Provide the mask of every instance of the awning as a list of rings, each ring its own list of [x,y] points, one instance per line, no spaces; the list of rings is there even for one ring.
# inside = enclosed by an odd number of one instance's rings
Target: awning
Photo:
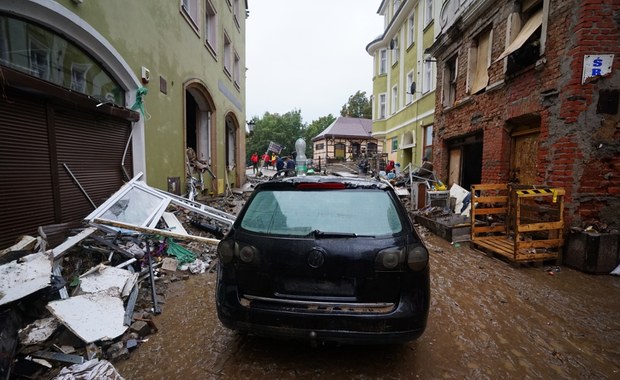
[[[506,49],[494,62],[498,62],[522,47],[522,46],[542,24],[543,11],[542,12],[542,8],[530,17],[517,36],[513,41]]]

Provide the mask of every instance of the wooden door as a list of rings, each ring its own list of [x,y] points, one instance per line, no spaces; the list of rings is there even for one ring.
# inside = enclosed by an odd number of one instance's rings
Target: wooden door
[[[538,130],[515,133],[512,135],[513,143],[513,147],[511,161],[511,181],[516,181],[517,183],[531,185],[538,183],[537,157],[539,142],[539,134]]]

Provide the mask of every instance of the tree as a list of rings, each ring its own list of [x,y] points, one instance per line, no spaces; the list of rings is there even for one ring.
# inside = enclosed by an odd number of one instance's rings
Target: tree
[[[255,152],[261,155],[266,152],[271,141],[284,147],[280,155],[291,155],[295,150],[295,142],[298,138],[303,137],[304,129],[300,110],[293,110],[282,115],[275,113],[265,112],[262,118],[253,117],[254,125],[254,130],[246,141],[246,160],[249,161],[249,157]]]
[[[348,102],[342,106],[341,113],[340,111],[341,116],[359,118],[363,118],[372,119],[372,107],[370,99],[366,97],[366,92],[362,91],[357,91],[354,95],[350,96]]]

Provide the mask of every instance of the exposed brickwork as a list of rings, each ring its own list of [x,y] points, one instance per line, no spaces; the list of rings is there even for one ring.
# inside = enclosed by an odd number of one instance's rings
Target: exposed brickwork
[[[460,40],[454,41],[437,55],[439,76],[438,80],[434,143],[434,165],[440,178],[447,179],[450,140],[475,133],[483,133],[482,183],[508,182],[510,177],[511,141],[511,129],[524,124],[539,125],[540,132],[536,167],[539,184],[566,188],[565,220],[568,226],[582,225],[595,220],[620,226],[620,115],[597,113],[600,90],[620,90],[620,2],[616,0],[550,0],[545,51],[539,63],[506,78],[504,72],[504,61],[494,62],[505,48],[508,18],[513,9],[510,1],[498,1],[472,25],[459,32]],[[466,91],[468,49],[478,32],[489,25],[493,27],[492,56],[487,91],[469,96]],[[442,90],[442,62],[457,52],[459,56],[456,105],[446,110],[441,104]],[[582,85],[584,54],[615,54],[612,73],[604,77],[593,78]]]

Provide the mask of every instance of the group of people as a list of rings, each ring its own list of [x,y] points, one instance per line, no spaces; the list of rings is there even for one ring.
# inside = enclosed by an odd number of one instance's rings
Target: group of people
[[[295,169],[295,162],[293,158],[289,156],[278,156],[273,153],[270,156],[268,153],[264,153],[261,157],[262,161],[262,166],[269,169],[269,166],[278,171],[285,169]],[[260,170],[259,169],[259,156],[257,152],[254,152],[251,157],[251,161],[253,169],[253,174],[257,174]]]

